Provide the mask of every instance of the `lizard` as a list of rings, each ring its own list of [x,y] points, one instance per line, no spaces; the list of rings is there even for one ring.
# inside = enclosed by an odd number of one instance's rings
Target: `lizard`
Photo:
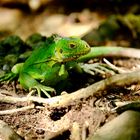
[[[16,77],[18,77],[18,79],[23,88],[28,89],[36,89],[38,93],[39,96],[41,96],[41,91],[45,93],[47,97],[52,97],[47,93],[49,92],[53,92],[55,91],[53,87],[55,85],[59,82],[64,81],[67,79],[68,75],[68,70],[73,68],[77,66],[77,63],[86,61],[93,58],[97,57],[110,56],[116,56],[121,55],[119,56],[127,57],[131,56],[133,57],[140,58],[138,50],[132,49],[130,48],[128,49],[120,47],[103,47],[105,46],[99,47],[91,47],[83,40],[77,37],[62,37],[58,35],[53,35],[49,37],[48,36],[47,40],[37,45],[36,48],[24,63],[15,64],[11,70],[11,72],[7,74],[2,77],[0,77],[0,82],[8,80],[12,80]]]
[[[56,91],[51,87],[55,84],[64,80],[68,77],[68,70],[74,67],[76,64],[75,60],[82,56],[90,52],[90,46],[85,41],[80,39],[81,38],[73,37],[62,37],[58,35],[53,35],[49,37],[48,38],[48,39],[42,43],[40,43],[24,63],[15,64],[11,70],[11,72],[4,76],[0,78],[0,81],[12,80],[16,77],[18,77],[18,80],[24,89],[36,89],[38,93],[39,96],[41,96],[41,92],[45,93],[47,97],[52,97],[47,93]]]

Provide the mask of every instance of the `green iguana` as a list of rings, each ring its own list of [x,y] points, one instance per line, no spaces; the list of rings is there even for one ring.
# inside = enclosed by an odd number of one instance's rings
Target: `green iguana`
[[[54,36],[49,37],[46,41],[40,44],[39,45],[33,52],[29,58],[24,62],[26,63],[21,63],[14,65],[10,73],[1,78],[0,77],[0,81],[11,80],[16,77],[18,76],[18,79],[21,85],[26,89],[36,89],[40,97],[41,95],[41,91],[45,93],[49,98],[51,96],[46,92],[48,91],[53,92],[54,90],[51,86],[52,86],[59,82],[64,80],[68,77],[68,73],[67,70],[68,70],[75,66],[75,60],[81,56],[85,54],[89,53],[90,49],[89,45],[84,41],[79,38],[71,37],[67,38],[61,37],[57,35],[52,35]]]
[[[118,47],[96,47],[90,48],[88,44],[84,41],[79,38],[73,37],[63,37],[56,35],[54,35],[50,37],[45,41],[39,44],[33,52],[24,63],[20,63],[13,66],[11,73],[9,73],[0,78],[0,82],[8,80],[12,80],[16,77],[18,77],[18,79],[21,85],[26,89],[36,89],[40,97],[41,95],[41,91],[45,93],[47,97],[51,97],[48,93],[48,91],[53,92],[54,90],[53,86],[57,84],[57,83],[65,80],[68,76],[68,70],[75,67],[77,64],[77,62],[83,62],[92,58],[95,57],[110,55],[116,55],[120,54],[122,57],[122,52],[125,50],[126,53],[123,53],[123,56],[129,56],[133,55],[135,57],[140,57],[138,53],[137,55],[137,50],[133,50],[132,52],[130,48],[128,51],[124,48]]]

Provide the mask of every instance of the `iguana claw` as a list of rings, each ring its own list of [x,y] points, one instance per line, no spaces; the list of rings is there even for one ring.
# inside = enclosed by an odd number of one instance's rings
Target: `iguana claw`
[[[53,88],[49,87],[39,84],[33,87],[32,88],[32,89],[36,89],[39,97],[41,97],[41,91],[49,98],[51,98],[50,94],[46,91],[55,92],[55,90]],[[32,92],[31,92],[27,95],[30,96],[34,93]]]
[[[0,77],[0,82],[7,81],[9,82],[13,80],[17,75],[18,74],[15,74],[11,72],[6,74],[5,75]]]

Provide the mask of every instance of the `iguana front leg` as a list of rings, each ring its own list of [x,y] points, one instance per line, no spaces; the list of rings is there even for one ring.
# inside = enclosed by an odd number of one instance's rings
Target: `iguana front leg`
[[[0,82],[7,81],[8,81],[8,82],[13,80],[14,79],[18,76],[23,65],[23,63],[19,63],[19,64],[14,65],[11,71],[12,72],[7,73],[4,75],[0,77]]]
[[[38,93],[39,96],[41,96],[41,90],[48,98],[52,97],[48,94],[48,91],[52,92],[56,91],[52,88],[47,86],[45,86],[41,84],[36,80],[33,78],[28,74],[24,72],[21,74],[20,73],[19,79],[20,83],[24,88],[29,89],[36,89]]]

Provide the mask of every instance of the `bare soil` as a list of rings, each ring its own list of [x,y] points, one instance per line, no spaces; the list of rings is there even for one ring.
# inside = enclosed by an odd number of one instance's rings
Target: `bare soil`
[[[27,140],[42,139],[59,139],[63,140],[72,139],[75,131],[82,137],[86,138],[95,133],[97,129],[98,129],[102,126],[107,122],[111,120],[118,115],[110,110],[116,107],[116,102],[131,101],[135,101],[140,99],[140,84],[134,84],[127,87],[111,87],[103,92],[107,92],[107,95],[100,98],[94,97],[89,97],[85,99],[78,100],[71,102],[68,106],[54,107],[50,107],[47,105],[35,103],[35,108],[28,110],[5,115],[0,115],[0,119],[4,121],[10,125],[16,132]],[[0,84],[0,90],[1,94],[3,94],[17,97],[21,97],[26,96],[27,92],[22,89],[16,82],[11,84]],[[123,59],[112,59],[115,65],[127,68],[132,68],[140,63],[140,61],[136,59]],[[0,103],[0,110],[7,110],[11,109],[20,108],[24,106],[27,106],[31,104],[31,102],[18,102],[14,104],[12,103]]]

